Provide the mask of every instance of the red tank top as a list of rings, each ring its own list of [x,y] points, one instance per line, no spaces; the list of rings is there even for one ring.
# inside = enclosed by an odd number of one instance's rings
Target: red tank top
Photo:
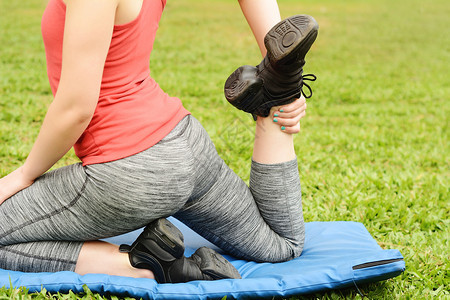
[[[159,22],[166,0],[144,0],[139,16],[129,23],[114,26],[112,38],[105,64],[98,103],[90,124],[74,146],[76,154],[82,161],[84,165],[107,162],[130,156],[149,148],[154,145],[169,133],[181,119],[189,113],[178,98],[168,96],[150,76],[149,60]],[[47,6],[42,19],[42,31],[47,61],[47,71],[52,91],[55,96],[59,83],[61,70],[63,37],[66,7],[62,0],[50,0]]]

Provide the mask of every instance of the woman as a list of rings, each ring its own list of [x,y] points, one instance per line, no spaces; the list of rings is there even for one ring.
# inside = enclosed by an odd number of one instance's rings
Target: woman
[[[190,259],[182,255],[184,247],[181,233],[163,218],[174,215],[203,236],[235,256],[258,261],[285,261],[301,254],[304,236],[300,186],[292,135],[300,130],[299,120],[305,115],[306,105],[304,97],[294,100],[302,86],[303,58],[314,40],[317,29],[314,19],[293,19],[272,28],[281,18],[275,0],[241,0],[240,5],[254,33],[262,54],[266,56],[266,45],[273,44],[270,52],[257,68],[245,66],[235,71],[225,85],[229,102],[257,116],[250,188],[231,171],[218,156],[206,132],[181,104],[180,100],[164,93],[149,75],[148,62],[159,20],[165,4],[165,0],[50,0],[43,16],[42,29],[47,59],[48,76],[54,96],[32,150],[23,165],[0,180],[0,268],[31,272],[75,271],[80,274],[97,273],[135,277],[155,278],[160,282],[175,282],[204,279],[238,278],[239,274],[223,257],[209,249],[200,248]],[[98,239],[128,232],[144,226],[145,230],[132,246],[123,245],[119,248]],[[46,173],[72,146],[83,163],[68,166]],[[296,21],[308,23],[295,25],[309,30],[306,35],[297,30],[293,36],[284,30]],[[271,28],[273,34],[281,30],[278,37],[263,38]],[[276,51],[276,45],[284,45]]]

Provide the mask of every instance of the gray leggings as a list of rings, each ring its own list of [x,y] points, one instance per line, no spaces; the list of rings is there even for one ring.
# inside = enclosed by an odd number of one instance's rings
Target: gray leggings
[[[301,255],[304,239],[304,232],[299,175],[296,160],[278,164],[266,165],[252,161],[250,188],[228,167],[218,155],[207,133],[194,117],[188,115],[160,142],[147,150],[132,156],[112,162],[83,166],[78,163],[49,172],[37,179],[33,185],[10,198],[0,205],[0,268],[29,272],[51,272],[65,270],[73,271],[83,242],[122,234],[142,227],[156,219],[173,215],[198,233],[230,254],[247,260],[275,262],[288,260]]]

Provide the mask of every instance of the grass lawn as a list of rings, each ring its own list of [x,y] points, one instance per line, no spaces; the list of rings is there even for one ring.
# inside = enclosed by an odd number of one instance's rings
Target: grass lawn
[[[449,170],[450,60],[450,3],[446,0],[422,1],[418,0],[316,1],[279,0],[283,17],[298,13],[314,15],[320,24],[319,36],[307,58],[305,73],[315,73],[319,79],[313,84],[314,96],[308,103],[308,113],[302,124],[302,132],[295,137],[302,183],[304,213],[307,221],[323,221],[344,220],[362,222],[383,248],[398,248],[405,258],[406,270],[401,276],[379,283],[365,285],[360,288],[370,299],[449,299]],[[244,179],[248,181],[254,124],[251,117],[232,108],[223,97],[223,82],[233,70],[243,64],[257,64],[261,58],[253,37],[240,11],[237,1],[215,0],[169,1],[161,22],[151,61],[152,75],[169,94],[180,97],[186,106],[205,126],[223,159]],[[5,175],[21,165],[28,154],[52,97],[46,76],[45,57],[40,31],[40,19],[46,0],[7,1],[0,0],[0,177]],[[308,295],[304,299],[347,299],[360,298],[355,289]],[[49,298],[45,293],[29,295],[25,291],[2,288],[0,292],[0,299]],[[72,151],[57,164],[61,166],[76,162],[76,158]],[[63,298],[71,298],[75,295],[54,295]],[[87,293],[86,298],[98,297]]]

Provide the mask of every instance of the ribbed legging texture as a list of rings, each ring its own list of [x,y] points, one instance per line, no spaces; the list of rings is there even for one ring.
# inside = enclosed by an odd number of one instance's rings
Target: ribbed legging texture
[[[132,156],[112,162],[84,166],[75,164],[49,172],[38,178],[33,185],[8,199],[0,207],[0,268],[28,272],[52,272],[64,270],[73,271],[83,242],[119,235],[142,227],[156,219],[173,215],[204,237],[234,256],[250,260],[275,262],[289,260],[301,254],[304,241],[304,231],[299,174],[296,160],[278,164],[269,165],[252,162],[250,188],[230,169],[218,155],[206,131],[194,117],[188,115],[160,142],[147,150]]]

